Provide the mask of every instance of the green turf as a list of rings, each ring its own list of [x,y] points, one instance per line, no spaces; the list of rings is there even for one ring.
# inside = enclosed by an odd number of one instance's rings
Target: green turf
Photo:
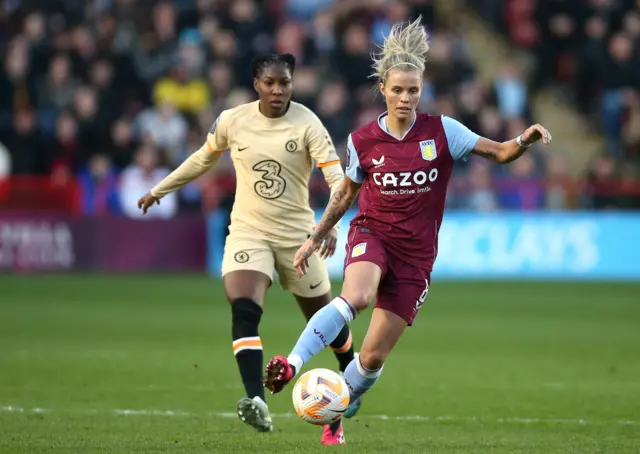
[[[269,400],[273,412],[286,415],[276,418],[277,432],[264,435],[254,433],[232,414],[242,393],[231,349],[229,312],[220,284],[203,277],[150,276],[122,277],[84,276],[0,276],[0,453],[206,453],[327,452],[319,446],[319,430],[293,417],[288,391]],[[340,452],[413,453],[617,453],[640,452],[640,285],[499,283],[435,283],[415,327],[409,330],[386,365],[381,381],[367,396],[360,416],[344,424],[348,444]],[[288,353],[304,324],[292,298],[274,286],[269,294],[261,331],[267,356]],[[357,346],[363,337],[369,317],[367,313],[353,324]],[[330,352],[324,352],[309,365],[336,367]],[[116,410],[137,410],[138,414],[122,414]]]

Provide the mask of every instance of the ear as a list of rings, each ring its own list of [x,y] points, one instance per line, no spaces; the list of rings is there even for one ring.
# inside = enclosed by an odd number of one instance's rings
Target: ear
[[[379,89],[383,97],[386,97],[385,90],[385,86],[383,81],[379,82]]]
[[[253,81],[253,87],[255,91],[259,94],[259,82],[258,78],[254,78]]]

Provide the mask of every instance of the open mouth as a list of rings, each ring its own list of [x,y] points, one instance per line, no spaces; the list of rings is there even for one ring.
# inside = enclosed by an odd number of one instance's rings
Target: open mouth
[[[396,109],[398,110],[396,111],[408,113],[412,110],[408,107],[400,107]]]
[[[283,105],[285,103],[281,100],[274,100],[269,103],[273,106],[278,107],[279,107]]]

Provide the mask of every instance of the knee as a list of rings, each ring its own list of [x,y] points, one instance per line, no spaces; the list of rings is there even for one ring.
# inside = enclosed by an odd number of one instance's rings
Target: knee
[[[248,300],[253,302],[261,307],[262,305],[262,299],[260,295],[260,292],[250,287],[244,288],[240,288],[229,286],[225,288],[225,295],[229,303],[233,306],[235,305],[237,301]]]
[[[368,349],[364,348],[360,351],[359,356],[360,364],[366,369],[373,371],[381,369],[386,359],[386,355],[381,350],[375,349]]]
[[[235,271],[227,274],[223,277],[225,296],[231,305],[235,305],[236,301],[249,299],[262,308],[264,296],[271,282],[268,276],[258,272],[246,271]]]
[[[365,288],[358,289],[346,291],[344,290],[342,296],[359,312],[360,312],[367,308],[373,300],[375,296],[375,291]]]

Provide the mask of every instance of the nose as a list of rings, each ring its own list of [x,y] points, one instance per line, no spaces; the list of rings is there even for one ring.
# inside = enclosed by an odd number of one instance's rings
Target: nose
[[[281,96],[283,93],[282,87],[278,84],[275,84],[273,87],[272,94],[277,96]]]

